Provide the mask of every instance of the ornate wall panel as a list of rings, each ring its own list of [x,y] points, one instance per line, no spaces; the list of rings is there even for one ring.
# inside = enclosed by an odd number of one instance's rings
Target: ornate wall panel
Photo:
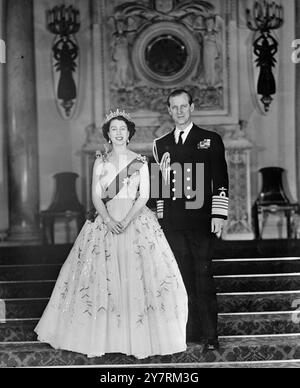
[[[185,87],[195,96],[195,121],[210,124],[238,123],[238,90],[236,82],[237,67],[236,22],[236,0],[217,0],[205,1],[151,0],[129,1],[93,0],[94,29],[94,79],[96,88],[95,95],[95,117],[97,125],[102,121],[104,112],[112,108],[123,107],[132,112],[142,126],[161,122],[160,117],[166,110],[166,98],[170,91],[176,87]]]
[[[92,0],[93,65],[94,103],[94,122],[86,128],[86,141],[82,150],[84,190],[83,199],[88,207],[90,202],[90,189],[91,169],[94,159],[94,151],[103,148],[104,140],[99,130],[106,113],[115,108],[125,109],[131,113],[137,125],[137,133],[131,146],[135,151],[151,155],[153,139],[171,130],[173,125],[167,112],[166,99],[169,93],[175,88],[181,87],[190,91],[194,96],[195,108],[193,119],[195,123],[221,133],[225,143],[230,174],[232,202],[226,238],[252,238],[250,218],[249,143],[244,139],[239,124],[238,104],[237,15],[237,0],[212,0],[208,1],[196,0],[141,0],[133,1],[111,0]]]

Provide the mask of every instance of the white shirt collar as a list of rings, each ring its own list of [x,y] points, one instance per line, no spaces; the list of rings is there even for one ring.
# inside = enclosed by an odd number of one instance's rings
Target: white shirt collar
[[[194,124],[193,123],[192,121],[183,131],[185,132],[182,135],[182,139],[183,143],[183,145],[188,135]],[[174,134],[175,136],[175,142],[178,143],[179,135],[182,130],[176,127]]]

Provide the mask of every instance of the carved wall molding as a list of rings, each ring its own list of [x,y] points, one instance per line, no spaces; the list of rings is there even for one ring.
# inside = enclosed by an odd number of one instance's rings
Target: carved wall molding
[[[159,103],[159,95],[168,95],[173,88],[180,86],[187,88],[195,97],[195,103],[201,110],[212,109],[224,111],[227,99],[223,91],[227,89],[226,46],[224,39],[225,23],[221,15],[217,15],[213,4],[206,2],[182,2],[169,2],[169,13],[157,9],[157,2],[148,2],[147,6],[139,2],[123,4],[112,9],[115,16],[110,16],[114,21],[115,31],[110,34],[113,41],[111,55],[111,100],[115,107],[126,101],[129,110],[146,109],[160,112],[164,105]],[[137,13],[138,9],[143,12],[143,19]],[[156,67],[151,69],[151,56]],[[129,28],[129,17],[134,27]],[[153,106],[148,106],[151,101],[157,103]]]

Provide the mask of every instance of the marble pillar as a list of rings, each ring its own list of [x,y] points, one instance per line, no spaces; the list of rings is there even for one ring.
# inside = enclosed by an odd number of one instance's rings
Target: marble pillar
[[[5,124],[4,120],[5,120],[4,100],[5,92],[3,87],[0,87],[0,151],[0,244],[7,237],[8,223],[7,186],[7,164],[5,148]],[[0,0],[0,37],[3,42],[6,42],[5,31],[5,27],[6,23],[5,19],[4,0]],[[3,85],[5,77],[5,68],[6,64],[1,61],[4,53],[2,51],[0,62],[0,85]],[[6,57],[6,47],[5,49],[5,59]]]
[[[34,44],[33,0],[7,0],[6,9],[7,33],[6,94],[5,98],[7,117],[8,161],[9,207],[9,225],[8,240],[24,242],[40,240],[39,219],[39,180],[38,157],[38,137],[35,69]]]
[[[296,65],[296,94],[295,105],[296,103],[295,109],[296,115],[295,122],[296,140],[295,138],[296,154],[296,174],[297,196],[299,202],[300,200],[300,63]],[[300,39],[300,0],[295,0],[295,30],[296,28],[295,35],[296,39]]]

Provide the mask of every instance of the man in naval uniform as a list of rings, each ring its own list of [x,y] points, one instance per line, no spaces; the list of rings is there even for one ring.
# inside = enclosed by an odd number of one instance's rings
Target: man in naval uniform
[[[204,342],[204,350],[213,350],[218,348],[217,319],[217,302],[215,285],[211,270],[211,244],[214,238],[221,236],[228,213],[228,174],[223,141],[217,133],[200,128],[193,123],[191,117],[194,107],[192,97],[187,91],[179,89],[172,92],[167,99],[168,111],[175,124],[175,129],[155,140],[153,144],[153,152],[155,160],[160,166],[162,176],[159,201],[157,199],[157,212],[160,223],[177,261],[189,296],[189,315],[187,327],[187,340],[198,343]]]

